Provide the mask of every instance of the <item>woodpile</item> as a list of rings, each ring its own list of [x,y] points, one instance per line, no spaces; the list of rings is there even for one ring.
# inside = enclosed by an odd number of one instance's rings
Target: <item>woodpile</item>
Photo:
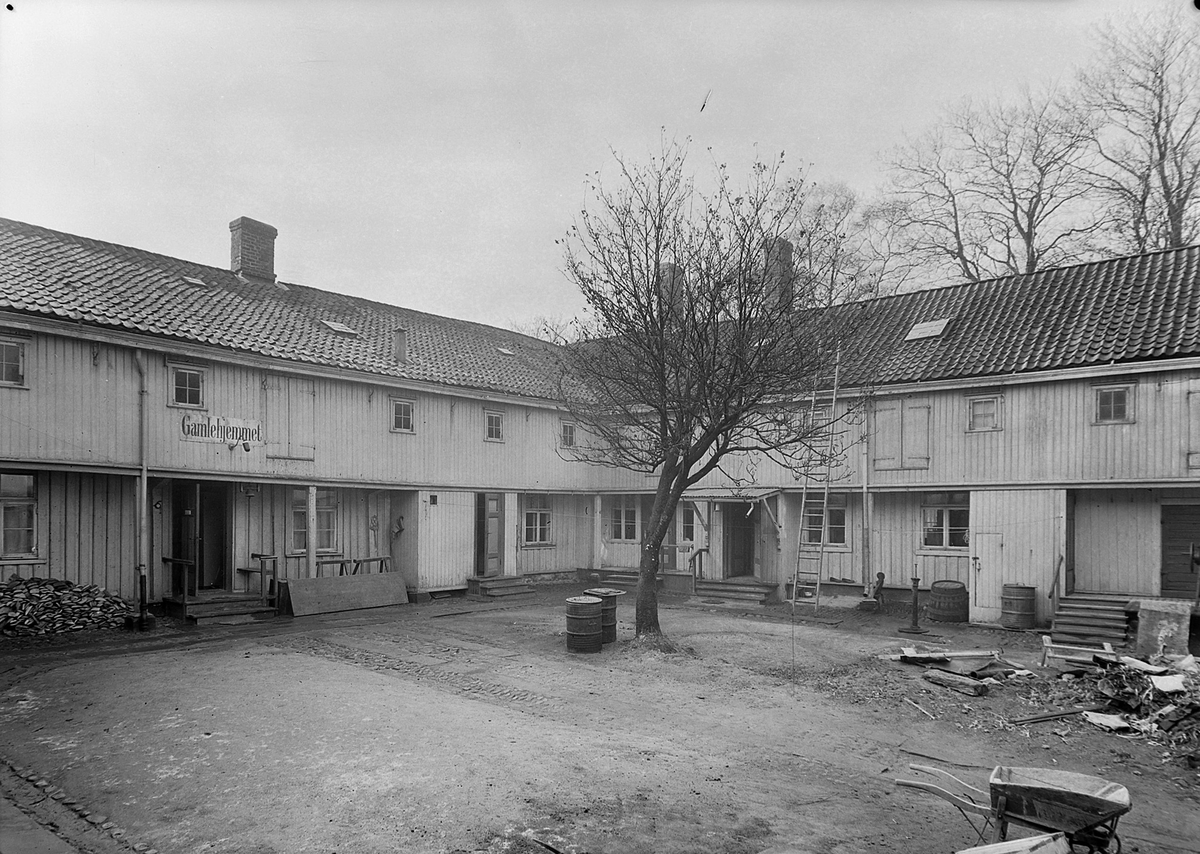
[[[48,635],[90,629],[122,627],[126,615],[133,611],[133,607],[119,596],[95,585],[77,585],[61,579],[25,578],[15,575],[0,586],[0,634],[11,636]]]

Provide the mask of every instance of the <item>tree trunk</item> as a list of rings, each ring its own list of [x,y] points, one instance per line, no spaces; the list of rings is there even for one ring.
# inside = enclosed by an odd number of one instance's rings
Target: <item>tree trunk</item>
[[[642,540],[635,614],[635,636],[662,635],[658,612],[657,584],[662,544],[674,519],[674,513],[685,484],[685,477],[681,476],[677,459],[670,459],[664,466],[660,475],[650,518],[647,522]]]

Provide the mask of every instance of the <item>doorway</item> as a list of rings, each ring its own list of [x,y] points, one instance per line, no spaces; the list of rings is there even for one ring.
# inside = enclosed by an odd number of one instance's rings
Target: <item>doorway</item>
[[[503,573],[503,533],[504,497],[503,493],[479,493],[476,497],[476,560],[475,575],[480,576],[496,576]]]
[[[1196,596],[1200,575],[1200,504],[1190,505],[1179,505],[1163,504],[1162,509],[1162,558],[1160,595],[1164,597],[1190,599]]]
[[[173,557],[182,562],[178,566],[186,567],[187,595],[195,595],[198,590],[212,590],[225,589],[230,581],[226,557],[228,538],[228,488],[227,484],[190,481],[176,481],[172,488],[173,525]],[[181,592],[184,582],[181,577],[174,585],[175,592]]]
[[[723,515],[725,539],[725,577],[754,576],[755,542],[758,519],[758,509],[756,504],[744,503],[726,503],[723,508]]]

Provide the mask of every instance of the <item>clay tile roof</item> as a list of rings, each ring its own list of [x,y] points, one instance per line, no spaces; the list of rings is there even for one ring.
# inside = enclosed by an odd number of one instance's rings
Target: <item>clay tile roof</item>
[[[225,270],[0,218],[0,308],[139,332],[169,340],[186,341],[314,365],[351,369],[388,377],[538,398],[553,398],[554,347],[540,340],[494,327],[434,315],[290,283],[283,288],[271,283],[245,279]],[[407,330],[408,360],[401,364],[393,358],[393,332],[397,327]],[[342,324],[358,334],[337,330]]]
[[[848,365],[848,382],[888,384],[1006,375],[1065,368],[1142,362],[1200,355],[1200,245],[1181,248],[885,297],[868,302],[853,365]],[[905,341],[914,325],[948,319],[941,335]]]
[[[522,334],[303,286],[247,280],[224,270],[0,218],[0,308],[134,331],[171,340],[194,342],[297,362],[361,371],[386,377],[532,397],[555,397],[556,347]],[[842,376],[847,385],[881,385],[962,378],[982,378],[1062,368],[1142,362],[1200,354],[1200,247],[1193,246],[885,297],[854,308],[867,308]],[[409,360],[400,364],[392,358],[392,333],[397,327],[407,330]],[[947,321],[937,334],[907,340],[914,326],[941,327],[934,321]]]

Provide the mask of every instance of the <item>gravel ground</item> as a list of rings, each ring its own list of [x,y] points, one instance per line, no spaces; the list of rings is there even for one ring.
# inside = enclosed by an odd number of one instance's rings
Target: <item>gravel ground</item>
[[[0,646],[0,791],[81,851],[92,852],[370,852],[756,853],[780,845],[807,852],[954,852],[979,842],[968,823],[948,804],[928,794],[894,786],[910,761],[938,765],[979,783],[996,764],[1056,767],[1101,775],[1130,787],[1135,808],[1120,824],[1125,852],[1200,852],[1200,783],[1196,772],[1152,742],[1107,734],[1075,718],[1016,727],[1008,719],[1046,709],[1059,684],[1043,675],[1007,681],[983,697],[966,697],[924,682],[917,667],[878,660],[903,645],[1002,650],[1006,660],[1033,665],[1041,642],[1036,635],[934,623],[923,637],[895,634],[909,619],[901,608],[878,615],[838,608],[732,606],[664,597],[663,628],[684,651],[670,656],[632,643],[632,601],[619,605],[618,641],[589,656],[566,651],[563,601],[586,585],[542,587],[534,599],[497,604],[445,599],[424,605],[194,630],[162,621],[152,633],[94,632],[51,640],[21,639]]]

